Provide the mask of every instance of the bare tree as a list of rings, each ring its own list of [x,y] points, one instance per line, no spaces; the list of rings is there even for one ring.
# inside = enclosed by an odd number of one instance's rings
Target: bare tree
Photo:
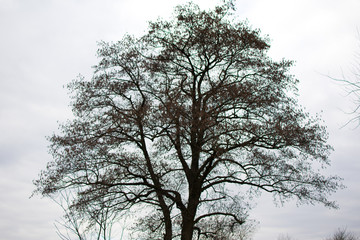
[[[356,123],[357,127],[358,126],[360,125],[360,52],[355,53],[355,59],[352,70],[352,75],[348,77],[344,76],[344,73],[342,77],[343,78],[338,78],[330,77],[331,79],[336,81],[342,85],[344,89],[347,93],[347,97],[351,98],[352,102],[353,100],[354,107],[351,112],[348,113],[353,116],[345,125],[352,123]],[[358,32],[359,43],[358,46],[360,49],[360,32]]]
[[[247,198],[261,191],[273,193],[280,201],[294,197],[301,203],[321,203],[329,207],[336,207],[335,203],[327,199],[328,195],[338,189],[340,185],[338,176],[322,176],[317,169],[329,165],[328,156],[332,149],[327,143],[327,131],[319,123],[319,119],[311,117],[299,106],[295,98],[297,81],[288,71],[293,62],[285,60],[275,62],[266,55],[269,45],[268,40],[260,36],[260,31],[251,29],[246,22],[240,22],[232,17],[230,4],[219,6],[210,11],[202,11],[197,5],[190,3],[176,8],[173,20],[160,20],[150,23],[148,33],[139,39],[127,36],[117,43],[101,43],[98,52],[100,61],[90,82],[81,77],[70,84],[69,88],[73,93],[72,108],[76,118],[61,126],[62,133],[49,137],[53,159],[35,182],[38,192],[44,195],[50,195],[65,189],[78,189],[75,204],[79,210],[106,206],[113,214],[133,209],[140,211],[137,226],[139,231],[145,233],[143,239],[180,239],[184,240],[201,239],[239,239],[241,228],[246,223],[248,209]]]
[[[56,197],[52,196],[52,199],[63,209],[64,213],[64,217],[55,224],[57,231],[58,236],[63,240],[74,240],[75,238],[79,240],[110,240],[112,236],[112,229],[113,225],[116,221],[117,215],[104,205],[99,208],[95,208],[90,205],[86,205],[87,209],[83,209],[84,206],[81,206],[81,209],[77,209],[77,206],[73,204],[75,196],[74,196],[73,192],[67,191],[62,191],[59,196]]]
[[[295,239],[290,236],[291,235],[285,234],[287,235],[283,234],[280,234],[277,239],[280,240],[291,240]]]
[[[327,240],[359,240],[359,237],[358,237],[353,233],[346,230],[348,229],[344,228],[342,229],[338,229],[331,237],[326,239]]]

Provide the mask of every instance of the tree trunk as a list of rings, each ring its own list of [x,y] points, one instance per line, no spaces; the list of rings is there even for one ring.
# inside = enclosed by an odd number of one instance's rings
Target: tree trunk
[[[186,210],[182,212],[182,225],[181,240],[192,240],[194,230],[195,218],[199,202],[200,194],[199,187],[195,184],[190,184],[190,188],[188,202],[188,206]]]
[[[183,220],[181,236],[181,240],[192,240],[193,233],[194,229],[194,216],[190,216],[193,214],[185,214],[185,217],[183,213]]]
[[[165,223],[165,229],[164,240],[171,240],[172,238],[172,223],[170,215],[170,212],[167,207],[165,211],[163,208],[164,219]]]

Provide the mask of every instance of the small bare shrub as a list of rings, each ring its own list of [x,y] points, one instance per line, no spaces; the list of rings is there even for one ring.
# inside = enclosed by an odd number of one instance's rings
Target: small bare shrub
[[[286,235],[282,234],[280,234],[277,239],[278,240],[295,240],[295,239],[291,237],[287,234]]]
[[[341,229],[339,228],[331,237],[326,239],[327,240],[360,240],[360,238],[353,233],[346,230],[348,229],[345,228]]]

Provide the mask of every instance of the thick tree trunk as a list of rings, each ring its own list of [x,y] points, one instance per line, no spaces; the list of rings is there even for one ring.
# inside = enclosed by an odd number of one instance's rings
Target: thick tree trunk
[[[185,214],[185,217],[183,213],[183,220],[181,236],[181,240],[192,240],[193,233],[194,229],[194,216],[190,216],[193,214]]]
[[[182,212],[182,225],[181,240],[192,240],[194,230],[196,211],[197,213],[197,209],[199,202],[200,194],[199,185],[198,187],[196,183],[194,184],[190,184],[189,192],[188,205],[188,206],[186,210]]]

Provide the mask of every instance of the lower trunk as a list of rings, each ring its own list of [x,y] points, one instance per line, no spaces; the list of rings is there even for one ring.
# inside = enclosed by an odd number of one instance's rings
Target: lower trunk
[[[181,236],[181,240],[192,240],[194,228],[194,218],[192,217],[184,217],[183,215],[183,220]]]
[[[193,238],[194,229],[195,223],[195,219],[201,193],[201,186],[198,182],[193,180],[194,179],[190,179],[189,182],[189,189],[188,204],[186,210],[182,210],[182,225],[181,236],[181,240],[192,240]]]
[[[194,229],[196,212],[197,212],[198,202],[198,197],[195,197],[198,195],[192,196],[190,194],[188,207],[186,211],[182,212],[182,223],[181,240],[192,240],[193,238]]]

